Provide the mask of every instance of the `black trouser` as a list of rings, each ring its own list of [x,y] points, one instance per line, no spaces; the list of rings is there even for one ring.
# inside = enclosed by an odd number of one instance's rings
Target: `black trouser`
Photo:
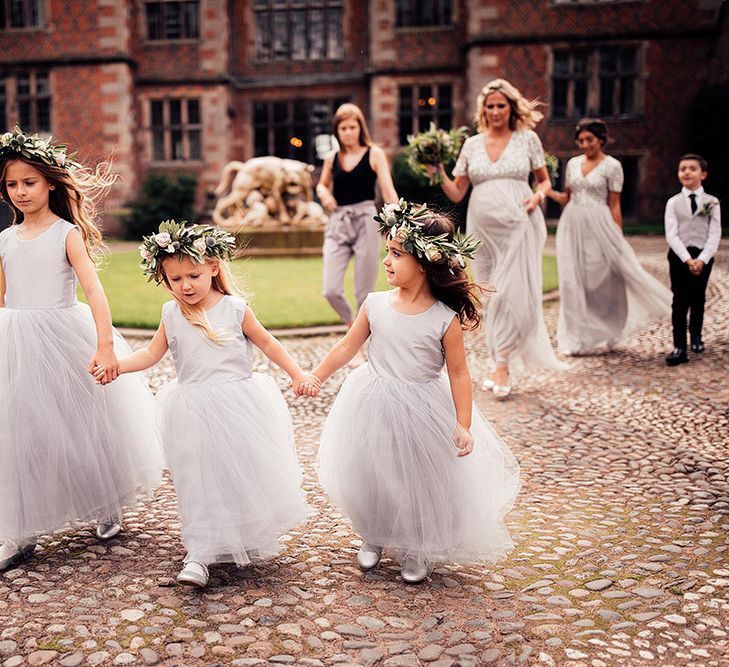
[[[671,286],[673,294],[672,311],[673,343],[676,348],[687,348],[686,332],[687,328],[687,316],[690,309],[690,319],[688,327],[692,339],[701,337],[703,322],[706,288],[713,265],[713,258],[705,265],[700,275],[696,276],[690,272],[687,263],[682,262],[673,250],[669,250],[668,256]],[[696,259],[702,250],[694,247],[686,248],[692,259]]]

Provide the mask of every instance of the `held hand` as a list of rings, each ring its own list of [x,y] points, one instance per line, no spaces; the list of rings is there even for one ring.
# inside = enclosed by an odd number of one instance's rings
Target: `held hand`
[[[303,396],[314,397],[318,395],[321,385],[321,380],[312,374],[308,373],[296,378],[292,382],[294,391],[297,396]]]
[[[105,381],[101,384],[105,384],[114,380],[119,376],[119,362],[112,348],[108,350],[98,350],[89,363],[88,372],[96,377],[95,369],[100,368],[104,371],[106,376]]]
[[[104,368],[98,365],[94,367],[94,368],[92,373],[96,380],[96,384],[100,385],[104,385],[110,382],[107,378],[107,374]]]
[[[704,266],[704,261],[697,259],[691,259],[687,262],[689,270],[692,274],[696,276],[700,275],[703,270]]]
[[[458,425],[453,435],[454,442],[459,451],[458,452],[457,456],[461,457],[466,456],[473,451],[473,438],[469,431],[460,425]]]

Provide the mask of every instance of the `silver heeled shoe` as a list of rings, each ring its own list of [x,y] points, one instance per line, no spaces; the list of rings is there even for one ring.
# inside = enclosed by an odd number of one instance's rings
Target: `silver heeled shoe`
[[[495,398],[499,400],[503,400],[508,397],[511,393],[512,389],[510,385],[502,385],[494,384],[492,392]]]
[[[118,519],[111,518],[99,523],[96,529],[96,534],[97,538],[103,541],[109,540],[117,536],[123,530],[122,522]]]
[[[364,571],[370,570],[377,566],[381,558],[382,552],[382,548],[371,544],[366,541],[364,541],[360,548],[357,555],[357,562],[360,568]]]
[[[25,561],[31,558],[34,552],[36,544],[35,542],[25,545],[21,547],[13,541],[5,541],[0,548],[0,572],[11,569]]]
[[[179,584],[203,588],[207,586],[209,579],[209,571],[206,565],[197,561],[190,560],[183,563],[184,566],[178,575],[176,580]]]
[[[429,573],[429,569],[426,563],[415,557],[411,556],[406,556],[401,567],[401,576],[404,582],[410,584],[416,584],[420,583],[426,579]]]

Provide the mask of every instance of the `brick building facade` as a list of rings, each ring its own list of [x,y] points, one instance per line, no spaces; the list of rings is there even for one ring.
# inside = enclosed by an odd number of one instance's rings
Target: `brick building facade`
[[[255,0],[0,0],[0,124],[49,133],[77,148],[80,160],[96,161],[111,153],[123,177],[106,208],[119,208],[132,199],[147,172],[192,173],[199,178],[198,205],[204,207],[226,161],[270,153],[317,163],[327,147],[331,113],[341,101],[354,101],[366,110],[374,139],[393,157],[409,133],[427,127],[431,119],[443,127],[471,123],[478,91],[489,78],[506,77],[527,95],[545,101],[545,119],[537,128],[546,149],[564,160],[575,153],[571,132],[576,119],[586,114],[605,117],[614,139],[608,150],[623,162],[626,173],[625,211],[628,218],[658,219],[667,195],[675,189],[675,160],[688,146],[688,111],[703,85],[729,82],[726,35],[729,21],[719,0]]]

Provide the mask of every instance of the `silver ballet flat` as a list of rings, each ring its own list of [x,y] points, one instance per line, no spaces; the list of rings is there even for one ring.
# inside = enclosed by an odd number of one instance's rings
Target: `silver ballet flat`
[[[490,379],[487,379],[482,382],[481,387],[482,390],[487,392],[492,391],[495,385],[494,381]]]
[[[25,561],[31,558],[34,552],[36,544],[35,542],[21,547],[14,543],[10,542],[5,542],[0,549],[4,552],[12,550],[10,554],[0,560],[0,573],[13,568]]]
[[[123,527],[121,521],[111,519],[99,523],[96,529],[96,534],[97,538],[103,541],[109,540],[117,536],[121,532]]]
[[[372,545],[365,541],[360,548],[357,555],[357,562],[360,568],[364,571],[370,570],[377,566],[381,558],[382,548],[374,545]]]
[[[197,561],[190,560],[185,562],[183,568],[178,575],[176,580],[179,584],[203,588],[207,586],[209,579],[209,571],[206,565]]]
[[[420,583],[426,579],[429,573],[427,564],[412,556],[406,556],[401,567],[401,576],[404,582],[410,584],[416,584]]]

